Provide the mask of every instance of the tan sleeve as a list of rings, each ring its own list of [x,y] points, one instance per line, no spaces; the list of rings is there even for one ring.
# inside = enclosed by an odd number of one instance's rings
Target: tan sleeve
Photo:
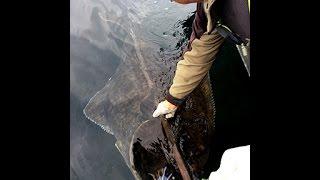
[[[223,37],[221,36],[214,30],[210,35],[206,33],[203,34],[200,39],[194,39],[191,44],[191,51],[188,51],[184,54],[182,59],[178,62],[173,82],[169,90],[169,94],[174,97],[172,98],[182,99],[192,92],[199,84],[204,77],[208,72],[218,52],[219,48],[223,41]]]

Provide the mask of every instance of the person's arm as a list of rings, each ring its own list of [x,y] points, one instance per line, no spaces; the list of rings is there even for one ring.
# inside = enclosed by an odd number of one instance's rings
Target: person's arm
[[[215,58],[220,46],[223,41],[223,37],[215,31],[212,32],[211,31],[212,29],[211,18],[209,12],[204,12],[207,13],[208,22],[206,30],[208,31],[202,35],[197,34],[201,37],[196,38],[193,36],[190,38],[189,51],[185,52],[182,59],[178,62],[173,83],[170,88],[168,93],[164,101],[160,102],[157,107],[153,114],[153,117],[157,117],[164,114],[167,119],[173,117],[178,106],[182,104],[186,96],[192,92],[199,84],[208,72]],[[196,33],[198,28],[199,24],[202,24],[205,19],[198,17],[198,22],[196,22],[197,25],[192,33]],[[184,2],[185,3],[192,1],[185,1],[181,0],[180,3]],[[202,8],[202,6],[197,6],[197,8]],[[201,9],[197,9],[197,11],[201,12]],[[208,32],[211,32],[209,35]]]
[[[170,88],[165,100],[159,103],[156,109],[153,114],[153,118],[163,114],[167,118],[173,117],[178,106],[183,103],[185,97],[193,91],[199,84],[208,72],[218,52],[219,48],[223,41],[223,37],[214,30],[210,35],[206,34],[203,34],[200,39],[194,39],[191,44],[191,50],[186,52],[181,60],[177,63],[177,67],[173,81],[173,83]]]
[[[189,95],[199,84],[208,72],[214,60],[223,41],[223,37],[219,35],[217,31],[213,31],[210,35],[206,34],[206,33],[202,35],[200,39],[194,39],[191,44],[191,50],[186,52],[183,57],[177,64],[177,66],[173,82],[169,90],[169,94],[167,95],[166,100],[173,104],[177,106],[181,104],[187,95]]]

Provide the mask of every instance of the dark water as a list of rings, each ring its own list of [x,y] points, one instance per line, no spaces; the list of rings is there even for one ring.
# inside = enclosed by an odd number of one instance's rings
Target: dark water
[[[192,14],[195,9],[195,5],[183,5],[173,4],[168,1],[128,0],[115,0],[93,1],[85,0],[79,1],[71,0],[70,5],[71,9],[70,20],[70,81],[71,87],[70,92],[71,96],[70,103],[70,179],[134,179],[123,157],[115,146],[116,140],[113,135],[123,140],[133,130],[126,127],[138,125],[141,119],[150,119],[157,102],[148,102],[147,100],[155,96],[160,100],[165,91],[158,92],[166,87],[172,78],[177,57],[179,57],[186,42],[186,35],[182,25]],[[222,152],[227,148],[249,143],[247,126],[249,107],[248,103],[249,93],[248,85],[249,81],[240,59],[234,47],[226,43],[211,70],[211,76],[216,104],[216,134],[212,146],[213,151],[210,158],[213,163],[209,164],[207,168],[217,170]],[[97,91],[109,99],[109,103],[113,103],[115,107],[108,106],[102,107],[110,113],[97,116],[102,122],[106,119],[112,119],[115,123],[99,127],[84,116],[83,110],[93,96],[97,95]],[[129,132],[114,132],[110,129],[129,129]],[[146,99],[145,103],[138,106],[134,103]],[[181,146],[187,147],[181,141]],[[125,122],[133,119],[137,121]]]

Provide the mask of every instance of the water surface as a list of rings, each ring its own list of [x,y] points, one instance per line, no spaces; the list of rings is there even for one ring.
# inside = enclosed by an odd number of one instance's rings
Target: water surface
[[[177,60],[173,57],[178,57],[186,39],[181,26],[182,21],[188,18],[195,9],[194,5],[183,6],[166,1],[114,0],[95,1],[81,0],[70,0],[70,7],[70,131],[70,179],[134,179],[123,158],[115,146],[116,140],[111,134],[118,133],[109,131],[107,127],[101,128],[86,118],[83,113],[83,109],[91,98],[104,87],[110,86],[109,90],[115,101],[120,100],[126,101],[128,109],[134,109],[133,101],[129,97],[139,97],[138,93],[150,86],[155,83],[163,86],[167,85],[171,77],[162,76],[167,80],[162,79],[156,74],[157,78],[148,78],[142,73],[146,71],[153,72],[153,68],[161,68],[173,71],[173,67],[169,68]],[[152,114],[153,107],[145,107],[144,114]],[[124,77],[123,81],[113,81],[113,79]],[[125,91],[135,86],[131,92]],[[166,82],[167,84],[156,83],[160,81]],[[135,118],[140,115],[131,113]],[[137,78],[140,83],[134,83]],[[122,109],[121,106],[114,109]],[[138,73],[133,76],[132,72]],[[131,111],[125,110],[127,114]],[[153,65],[149,67],[151,61]]]

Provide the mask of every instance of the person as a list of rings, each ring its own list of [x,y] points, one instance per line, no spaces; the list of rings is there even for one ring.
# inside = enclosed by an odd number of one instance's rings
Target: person
[[[158,104],[156,109],[153,113],[153,117],[157,117],[164,114],[165,118],[170,118],[174,117],[176,110],[184,101],[187,97],[200,83],[207,75],[220,49],[223,42],[230,37],[222,35],[229,33],[226,31],[219,31],[219,21],[223,16],[224,23],[238,35],[239,35],[240,43],[236,43],[240,56],[247,53],[239,51],[248,47],[243,43],[246,39],[250,39],[249,14],[250,10],[249,6],[250,2],[247,3],[246,0],[175,0],[175,2],[183,4],[193,3],[197,3],[195,18],[192,27],[192,33],[187,48],[182,57],[177,64],[175,75],[172,84],[169,89],[168,93],[163,101]],[[225,151],[221,160],[221,164],[219,170],[212,172],[209,177],[209,180],[223,180],[221,179],[230,180],[246,180],[250,179],[250,146],[241,146],[243,147],[232,148]],[[250,77],[250,68],[249,64],[245,64],[249,58],[247,55],[245,58],[241,57]],[[234,36],[229,39],[238,39]],[[216,4],[222,2],[222,6]],[[243,7],[249,7],[245,11]]]
[[[215,13],[213,3],[214,5],[215,0],[175,0],[175,2],[183,4],[193,3],[197,3],[197,7],[194,21],[192,27],[192,33],[188,44],[187,49],[184,53],[182,59],[177,64],[175,75],[173,79],[173,82],[164,101],[160,102],[153,114],[153,117],[157,117],[164,114],[166,118],[172,118],[177,110],[178,106],[182,104],[185,99],[199,84],[208,72],[217,54],[224,39],[217,31],[215,28],[216,24],[216,20],[214,17]]]
[[[218,52],[222,44],[226,38],[221,36],[226,32],[218,32],[217,24],[220,16],[225,19],[226,24],[237,32],[241,39],[247,39],[249,36],[249,10],[243,11],[244,7],[249,5],[251,3],[246,4],[245,0],[175,0],[175,2],[182,4],[197,3],[195,18],[192,25],[192,33],[187,48],[182,57],[177,64],[175,75],[171,86],[164,100],[158,104],[156,109],[153,113],[153,117],[157,117],[163,115],[167,118],[173,118],[177,109],[184,101],[187,97],[200,83],[209,71]],[[246,49],[244,48],[238,48],[240,55],[240,49]],[[233,15],[237,13],[237,17]],[[237,47],[241,47],[238,44]]]

